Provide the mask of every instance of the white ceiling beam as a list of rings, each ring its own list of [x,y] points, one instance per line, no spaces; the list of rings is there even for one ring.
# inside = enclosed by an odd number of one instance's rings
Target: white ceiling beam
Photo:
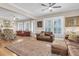
[[[27,11],[24,9],[18,6],[17,6],[14,4],[8,3],[10,4],[6,3],[1,3],[0,6],[1,7],[14,12],[21,14],[28,17],[34,19],[38,19],[34,16],[33,16],[31,12]]]

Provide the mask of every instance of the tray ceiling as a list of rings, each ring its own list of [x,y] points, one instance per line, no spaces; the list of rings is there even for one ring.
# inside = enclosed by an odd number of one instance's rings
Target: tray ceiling
[[[79,9],[78,5],[79,7],[79,3],[58,3],[54,6],[58,6],[58,5],[63,7],[59,8],[54,8],[52,12],[51,12],[48,10],[42,11],[42,9],[47,8],[42,6],[41,7],[41,3],[7,3],[3,5],[0,4],[0,16],[11,17],[15,16],[20,19],[31,19],[32,17],[32,19],[36,18],[40,16],[44,16],[45,15],[58,13],[70,11],[77,10]],[[46,5],[48,4],[46,3],[45,3]],[[6,6],[7,4],[7,8]],[[9,7],[8,8],[8,6],[9,6]],[[4,7],[4,8],[3,9],[3,7]],[[14,10],[16,11],[13,11]]]

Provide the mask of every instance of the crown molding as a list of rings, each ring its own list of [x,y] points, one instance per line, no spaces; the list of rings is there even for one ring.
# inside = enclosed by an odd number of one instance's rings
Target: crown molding
[[[27,11],[24,9],[12,3],[2,3],[1,5],[0,3],[0,7],[1,7],[8,10],[13,12],[18,13],[25,16],[33,19],[38,19],[34,16],[33,16],[31,12]]]

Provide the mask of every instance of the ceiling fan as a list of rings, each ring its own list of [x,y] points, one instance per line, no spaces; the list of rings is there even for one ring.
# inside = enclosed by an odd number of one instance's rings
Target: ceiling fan
[[[53,10],[51,9],[56,8],[61,8],[61,6],[56,6],[55,7],[56,3],[48,3],[48,5],[44,4],[42,4],[40,5],[48,8],[42,9],[42,11],[44,11],[48,9],[51,13]]]

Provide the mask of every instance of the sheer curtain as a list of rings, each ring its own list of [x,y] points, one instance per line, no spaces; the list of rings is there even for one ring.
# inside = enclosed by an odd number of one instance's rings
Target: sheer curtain
[[[21,22],[20,21],[17,25],[17,30],[19,31],[23,31],[23,23]]]
[[[45,31],[47,32],[51,32],[52,31],[51,28],[52,30],[52,25],[51,20],[46,20],[45,23]]]
[[[48,18],[50,19],[46,19],[45,22],[45,31],[48,32],[54,32],[52,31],[53,25],[52,19]]]
[[[28,22],[24,22],[24,31],[30,31],[30,23]]]
[[[19,31],[30,31],[30,22],[17,22],[16,27],[18,28],[15,28]]]
[[[35,33],[35,29],[36,25],[34,24],[37,23],[33,20],[32,22],[31,20],[31,29],[32,33]]]

